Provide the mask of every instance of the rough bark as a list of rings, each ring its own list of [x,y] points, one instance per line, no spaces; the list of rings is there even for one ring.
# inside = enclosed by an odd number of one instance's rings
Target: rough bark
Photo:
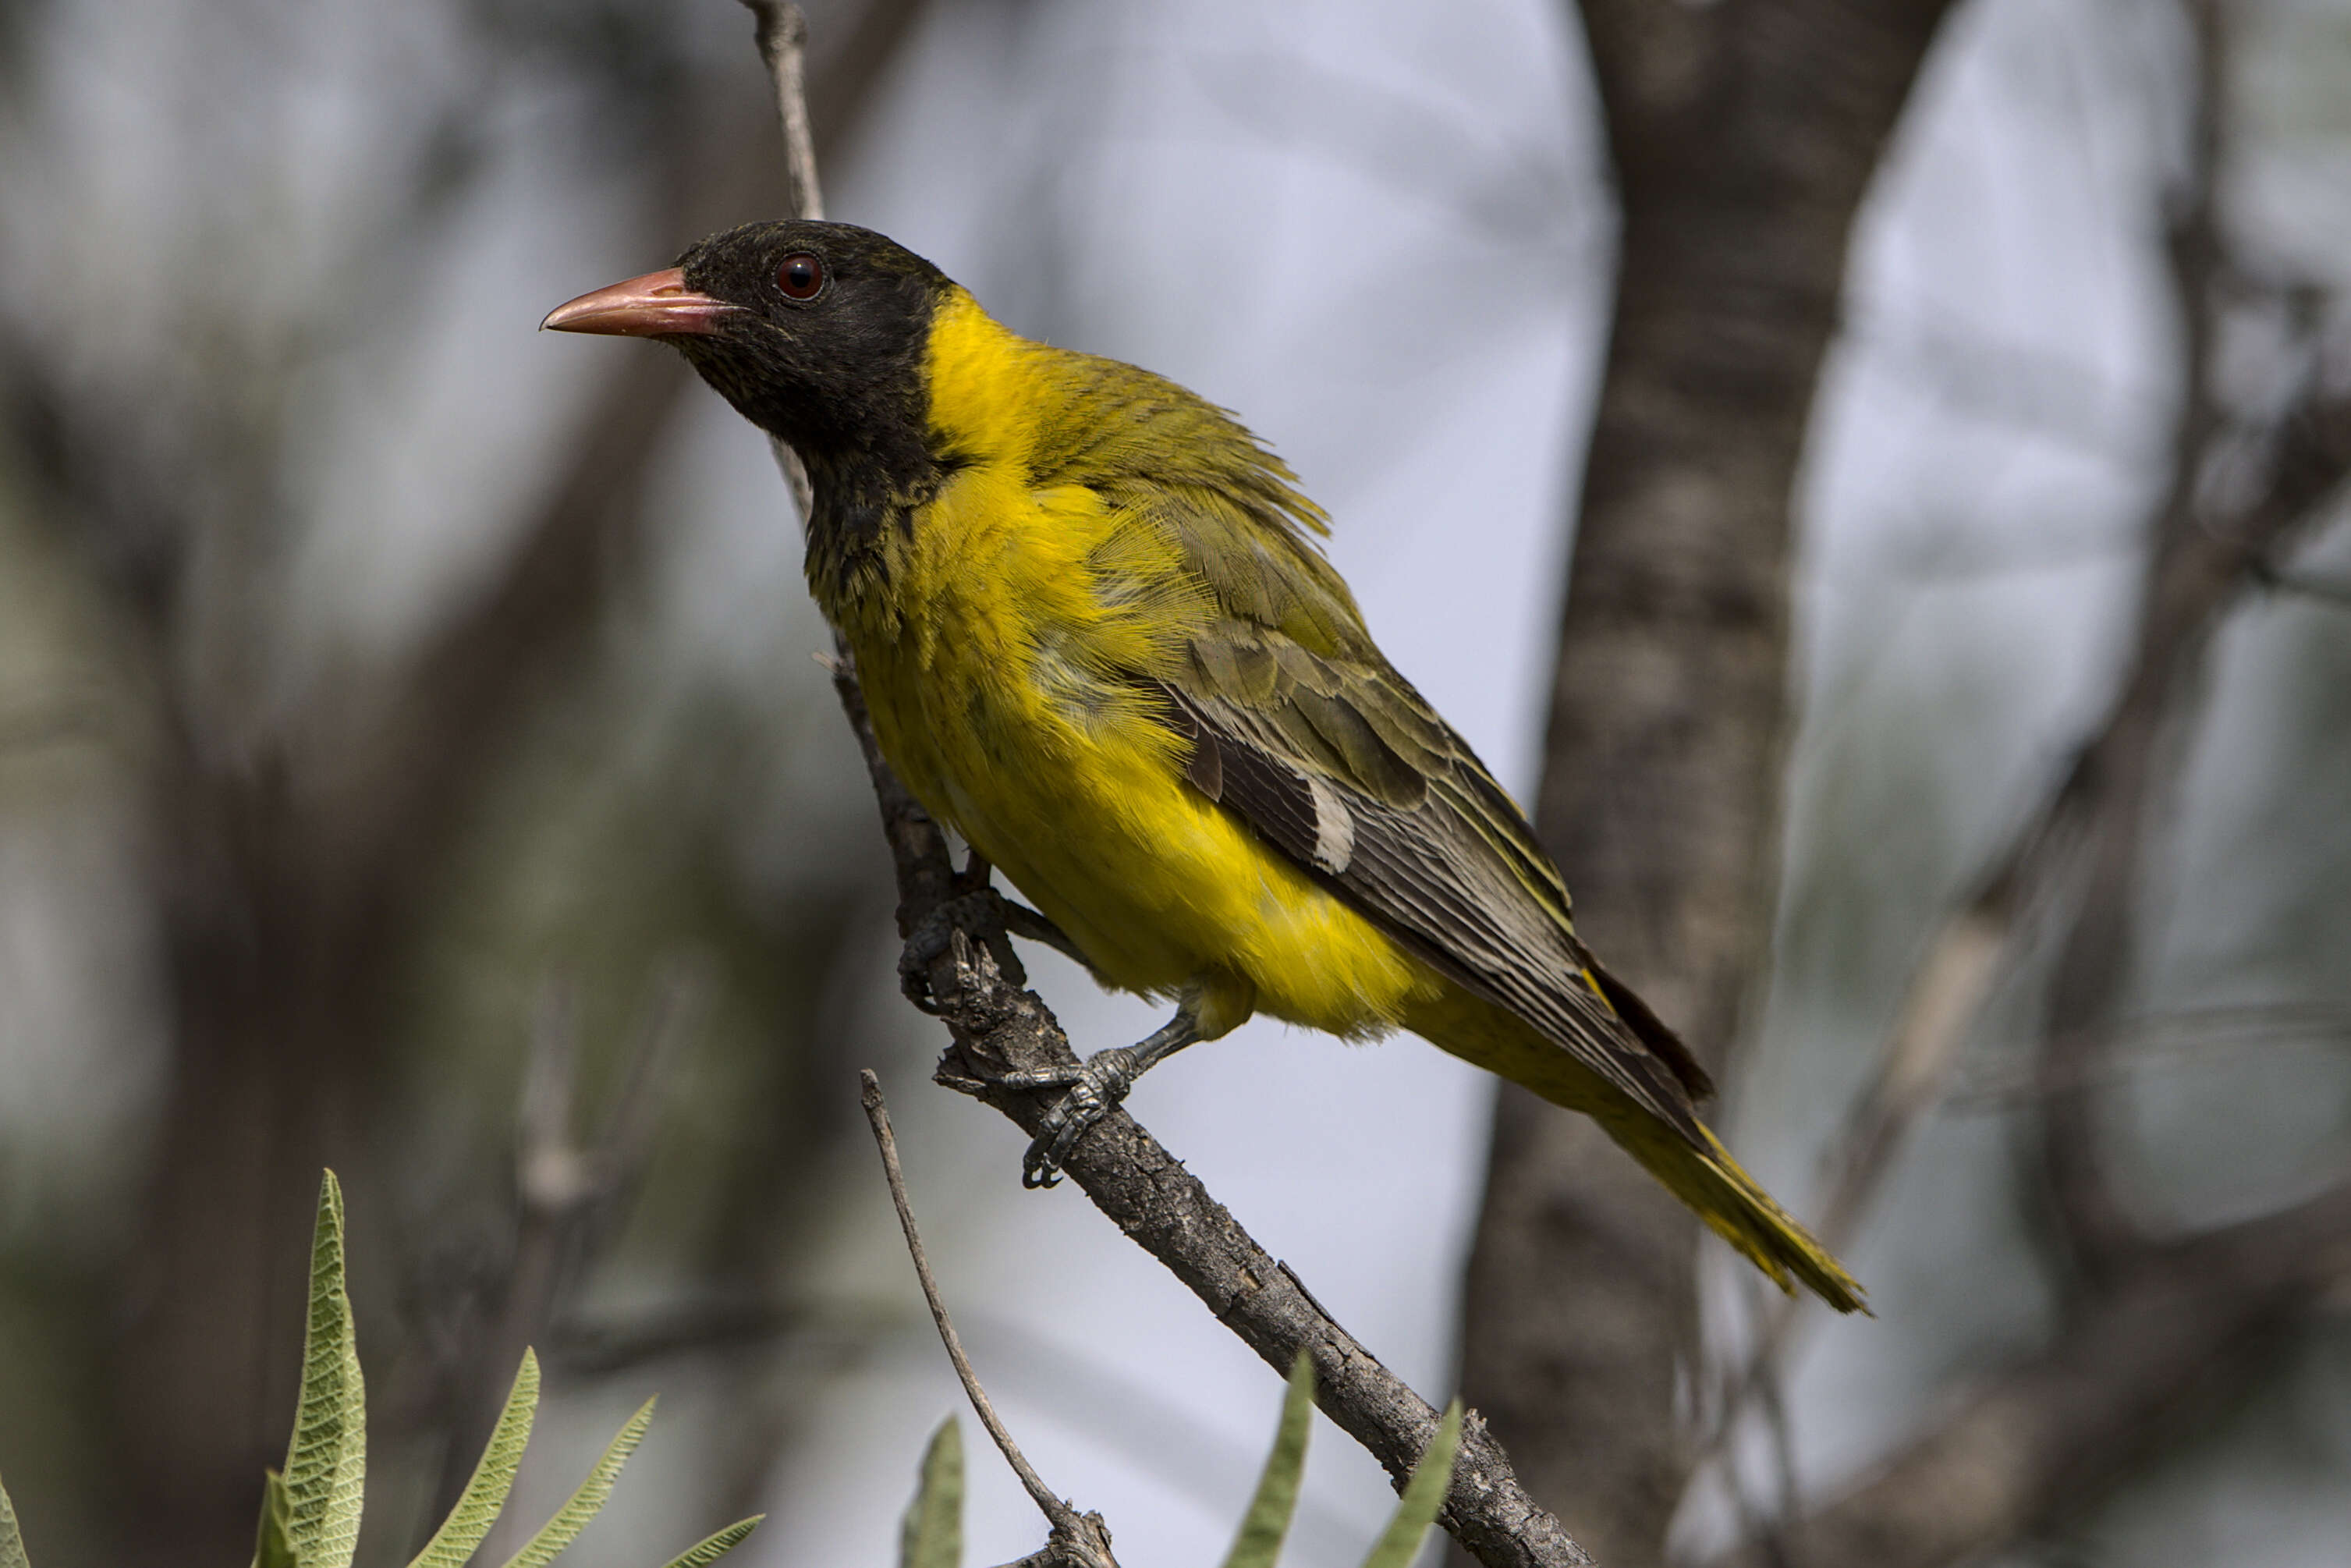
[[[1787,583],[1792,494],[1819,367],[1835,328],[1853,222],[1947,5],[1783,0],[1693,6],[1586,0],[1582,8],[1616,171],[1622,225],[1614,329],[1581,499],[1536,822],[1577,896],[1580,925],[1602,956],[1686,1036],[1712,1071],[1724,1066],[1769,938],[1789,682]],[[1690,1460],[1674,1399],[1696,1322],[1695,1222],[1587,1123],[1507,1088],[1498,1106],[1491,1166],[1464,1303],[1464,1389],[1515,1454],[1529,1484],[1605,1563],[1656,1563]]]

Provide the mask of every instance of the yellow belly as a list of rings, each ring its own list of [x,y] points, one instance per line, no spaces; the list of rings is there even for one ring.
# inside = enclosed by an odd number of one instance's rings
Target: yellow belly
[[[1060,559],[1104,519],[1063,517],[1043,529],[1000,497],[993,507],[973,504],[934,509],[895,585],[894,623],[851,617],[848,629],[883,751],[925,806],[966,838],[1073,940],[1106,985],[1158,997],[1198,988],[1205,1036],[1221,1034],[1257,1011],[1355,1039],[1397,1028],[1406,1009],[1437,995],[1444,982],[1184,779],[1182,743],[1149,700],[1126,682],[1095,676],[1102,632],[1078,559]]]
[[[1014,701],[981,673],[934,667],[920,683],[883,676],[867,686],[884,749],[928,809],[956,830],[1075,943],[1105,984],[1157,997],[1200,988],[1205,1033],[1212,1038],[1244,1021],[1253,1009],[1344,1036],[1362,1038],[1396,1027],[1408,1005],[1437,994],[1437,978],[1186,781],[1159,726],[1141,712],[1084,728]],[[861,670],[886,670],[893,661],[860,650]]]

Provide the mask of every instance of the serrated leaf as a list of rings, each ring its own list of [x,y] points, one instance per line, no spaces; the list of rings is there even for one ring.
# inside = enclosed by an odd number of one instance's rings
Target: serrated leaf
[[[670,1561],[664,1568],[707,1568],[751,1534],[765,1516],[758,1515],[738,1521],[711,1535]]]
[[[493,1527],[504,1507],[531,1433],[540,1385],[540,1371],[533,1350],[526,1349],[510,1393],[474,1472],[451,1511],[409,1568],[462,1568]]]
[[[297,1561],[287,1532],[290,1502],[281,1472],[274,1469],[265,1470],[265,1493],[257,1532],[254,1568],[297,1568]]]
[[[11,1501],[4,1486],[0,1486],[0,1568],[29,1568],[29,1562]]]
[[[365,1444],[364,1392],[345,1282],[343,1203],[339,1183],[331,1169],[323,1176],[314,1236],[300,1397],[283,1476],[287,1507],[283,1537],[298,1568],[349,1568],[356,1547],[364,1486]]]
[[[601,1509],[610,1495],[615,1479],[642,1439],[651,1421],[656,1401],[648,1399],[614,1437],[586,1479],[553,1517],[505,1564],[505,1568],[541,1568],[569,1544]]]
[[[1223,1568],[1274,1568],[1292,1519],[1301,1481],[1312,1416],[1313,1371],[1310,1354],[1302,1348],[1295,1361],[1279,1421],[1276,1437],[1249,1506]]]
[[[902,1525],[901,1568],[959,1568],[962,1549],[961,1517],[964,1489],[963,1459],[958,1425],[951,1413],[933,1434],[922,1464],[917,1494],[907,1509]]]
[[[1447,1406],[1434,1437],[1411,1475],[1394,1516],[1362,1568],[1408,1568],[1442,1506],[1449,1487],[1459,1440],[1462,1410],[1458,1399]]]

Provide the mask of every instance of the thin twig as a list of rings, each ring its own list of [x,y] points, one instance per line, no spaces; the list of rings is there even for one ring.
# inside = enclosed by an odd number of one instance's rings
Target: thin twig
[[[710,964],[700,956],[679,954],[663,962],[655,977],[653,993],[636,1027],[620,1089],[597,1144],[595,1155],[608,1208],[624,1201],[649,1162],[666,1090],[687,1047],[699,1035],[716,988]]]
[[[824,216],[805,88],[805,53],[809,27],[799,6],[786,0],[741,0],[755,17],[755,40],[772,83],[785,149],[788,217],[815,221]],[[797,452],[778,438],[770,437],[771,451],[791,493],[804,525],[813,517],[813,490],[804,465]]]
[[[804,66],[808,30],[806,17],[799,6],[785,0],[741,0],[755,17],[755,37],[774,89],[779,123],[785,139],[789,212],[796,217],[815,219],[823,217],[823,204],[813,143],[812,122],[807,107]]]
[[[1058,1537],[1084,1542],[1096,1534],[1095,1527],[1042,1481],[996,1411],[972,1367],[935,1281],[910,1205],[887,1108],[876,1076],[871,1070],[861,1070],[861,1101],[871,1125],[914,1268],[946,1352],[979,1419]],[[1103,1541],[1100,1556],[1108,1568],[1115,1568]]]
[[[2264,558],[2254,564],[2252,574],[2261,586],[2274,592],[2290,593],[2336,605],[2351,606],[2351,580],[2284,570]]]

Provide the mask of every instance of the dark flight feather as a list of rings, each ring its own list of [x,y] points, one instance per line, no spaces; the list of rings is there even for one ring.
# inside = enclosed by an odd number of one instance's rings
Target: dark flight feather
[[[1068,396],[1089,417],[1056,421],[1055,430],[1085,433],[1035,455],[1038,479],[1089,486],[1134,527],[1156,534],[1217,612],[1158,668],[1123,670],[1123,678],[1165,695],[1170,723],[1190,740],[1185,776],[1433,969],[1521,1019],[1698,1145],[1707,1146],[1692,1107],[1712,1086],[1681,1041],[1631,992],[1600,969],[1573,932],[1563,882],[1521,813],[1459,737],[1377,650],[1344,581],[1311,541],[1327,525],[1285,465],[1226,413],[1153,375],[1076,355],[1081,371]]]
[[[1692,1103],[1711,1086],[1685,1047],[1635,996],[1599,967],[1572,930],[1566,890],[1521,815],[1456,734],[1384,664],[1337,665],[1307,653],[1276,632],[1226,621],[1197,640],[1281,641],[1275,687],[1256,701],[1237,700],[1194,678],[1162,682],[1177,727],[1191,740],[1190,778],[1214,777],[1217,789],[1203,789],[1429,967],[1524,1020],[1649,1111],[1702,1146]],[[1199,655],[1186,675],[1227,664],[1217,653]],[[1417,754],[1408,762],[1382,733],[1395,733]]]

